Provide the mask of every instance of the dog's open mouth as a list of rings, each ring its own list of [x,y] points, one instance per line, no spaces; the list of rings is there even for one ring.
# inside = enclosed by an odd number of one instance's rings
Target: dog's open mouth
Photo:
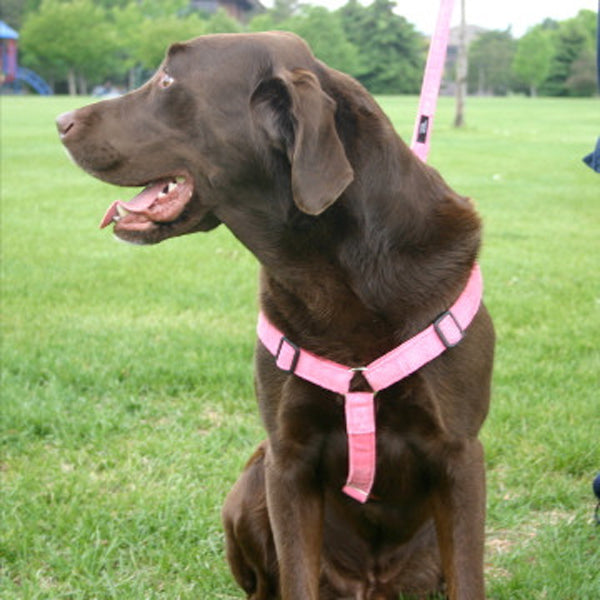
[[[119,230],[136,231],[143,231],[156,225],[174,223],[182,214],[193,194],[193,180],[189,175],[183,174],[158,180],[149,184],[138,194],[127,202],[119,200],[112,203],[105,214],[100,224],[101,229],[112,223],[116,223]]]

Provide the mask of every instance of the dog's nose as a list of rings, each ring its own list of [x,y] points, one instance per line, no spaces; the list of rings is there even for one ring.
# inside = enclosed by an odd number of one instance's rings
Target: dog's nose
[[[74,111],[70,111],[62,114],[57,117],[56,121],[57,129],[62,140],[71,132],[72,132],[75,125],[75,115]]]

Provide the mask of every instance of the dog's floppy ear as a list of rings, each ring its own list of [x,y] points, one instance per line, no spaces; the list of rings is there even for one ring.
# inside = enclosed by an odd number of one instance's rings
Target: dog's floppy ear
[[[317,79],[311,72],[299,69],[280,73],[260,83],[252,95],[251,103],[255,116],[273,144],[287,153],[291,166],[291,180],[293,199],[299,209],[308,214],[318,215],[333,203],[353,180],[354,174],[336,130],[334,117],[336,104],[322,89]]]

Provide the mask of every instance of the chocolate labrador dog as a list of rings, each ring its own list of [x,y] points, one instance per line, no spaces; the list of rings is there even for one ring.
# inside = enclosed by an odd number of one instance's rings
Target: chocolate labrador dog
[[[453,600],[484,599],[483,557],[485,498],[484,459],[478,433],[488,410],[494,339],[491,321],[480,300],[481,286],[476,261],[480,240],[480,221],[470,201],[452,191],[436,171],[415,158],[372,98],[356,81],[316,60],[304,41],[288,33],[210,35],[171,46],[155,77],[135,92],[64,114],[57,119],[60,138],[77,164],[89,173],[112,184],[146,187],[131,202],[113,202],[103,220],[121,240],[150,245],[171,237],[211,229],[223,222],[261,262],[259,339],[256,352],[256,391],[267,435],[228,496],[223,511],[229,564],[238,583],[252,600],[395,600],[401,595],[424,598],[440,592]]]

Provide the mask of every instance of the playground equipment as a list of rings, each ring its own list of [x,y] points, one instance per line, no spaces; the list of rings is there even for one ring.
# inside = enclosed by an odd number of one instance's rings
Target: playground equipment
[[[28,85],[41,95],[51,95],[53,92],[50,86],[45,80],[32,70],[22,67],[18,67],[16,73],[15,79],[18,81],[22,81]]]
[[[35,91],[41,95],[49,95],[53,93],[52,89],[46,81],[32,70],[19,66],[17,58],[17,41],[19,36],[17,32],[7,25],[4,21],[0,21],[0,63],[2,70],[0,81],[0,87],[10,86],[13,91],[19,92],[21,88],[21,84],[25,83]]]

